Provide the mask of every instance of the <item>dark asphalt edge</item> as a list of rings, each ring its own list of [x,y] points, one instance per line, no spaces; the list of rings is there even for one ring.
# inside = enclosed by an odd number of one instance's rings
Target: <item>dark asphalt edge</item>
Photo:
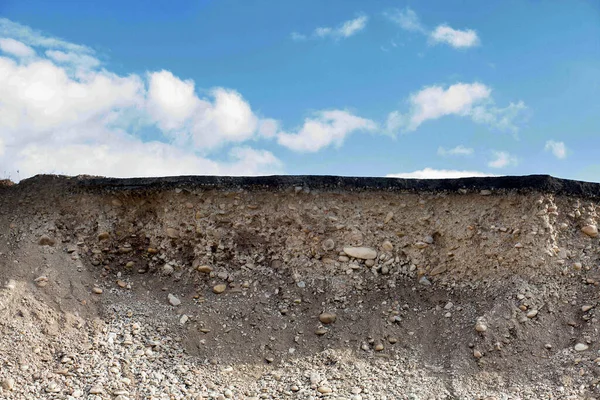
[[[198,189],[237,190],[293,190],[297,188],[313,191],[349,192],[356,191],[411,192],[447,192],[491,190],[493,192],[528,192],[532,191],[588,198],[600,198],[600,183],[596,183],[562,179],[544,175],[481,177],[450,179],[402,179],[398,178],[286,175],[243,177],[217,176],[188,176],[145,178],[109,178],[82,176],[72,177],[52,175],[37,175],[15,185],[4,187],[17,189],[40,185],[64,185],[64,190],[80,192],[134,192],[157,191],[180,188],[189,190]]]

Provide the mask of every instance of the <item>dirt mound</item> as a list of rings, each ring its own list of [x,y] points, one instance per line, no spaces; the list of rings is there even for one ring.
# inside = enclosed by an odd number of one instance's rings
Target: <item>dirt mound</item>
[[[127,399],[215,398],[450,399],[588,399],[600,397],[600,365],[596,310],[600,279],[597,213],[600,185],[538,176],[419,181],[415,180],[328,177],[190,177],[143,179],[39,176],[14,185],[0,185],[0,319],[0,397],[10,399],[50,398]]]

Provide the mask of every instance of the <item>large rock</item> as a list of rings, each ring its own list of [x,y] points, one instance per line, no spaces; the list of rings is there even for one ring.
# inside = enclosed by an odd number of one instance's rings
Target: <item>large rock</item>
[[[344,247],[343,250],[348,256],[359,259],[364,259],[366,260],[371,259],[375,259],[377,256],[377,251],[371,248],[365,247]]]

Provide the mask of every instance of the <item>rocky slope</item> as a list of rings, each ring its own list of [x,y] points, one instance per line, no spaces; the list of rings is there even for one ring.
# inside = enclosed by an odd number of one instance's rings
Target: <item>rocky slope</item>
[[[0,184],[0,399],[219,399],[223,398],[308,399],[600,399],[600,346],[596,311],[600,273],[599,237],[597,229],[600,185],[539,176],[420,181],[416,180],[324,177],[266,177],[254,178],[190,177],[122,180],[85,177],[38,176],[15,185]]]

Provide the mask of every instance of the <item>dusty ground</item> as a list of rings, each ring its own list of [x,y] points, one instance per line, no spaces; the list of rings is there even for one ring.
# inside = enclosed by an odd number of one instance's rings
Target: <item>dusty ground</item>
[[[422,190],[313,187],[309,183],[282,185],[205,185],[182,180],[163,185],[96,184],[90,179],[42,176],[0,189],[0,399],[163,399],[254,398],[277,399],[585,399],[600,398],[600,342],[596,313],[600,275],[599,238],[594,233],[599,204],[593,184],[580,194],[570,182],[530,189],[481,189],[494,181],[479,180],[474,187],[444,189],[431,184]],[[364,259],[351,257],[361,246]]]

